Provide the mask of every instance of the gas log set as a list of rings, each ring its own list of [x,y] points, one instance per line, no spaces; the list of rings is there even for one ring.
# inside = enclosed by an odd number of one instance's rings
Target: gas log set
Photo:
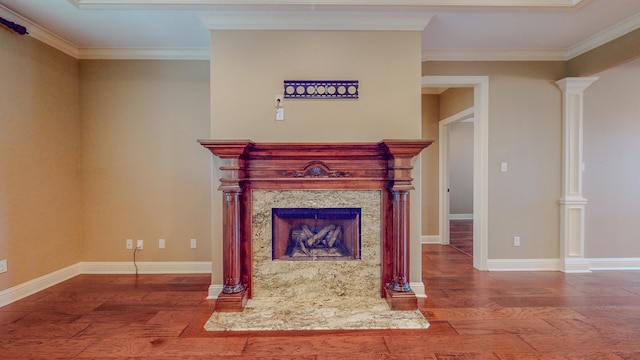
[[[288,246],[285,255],[292,257],[321,257],[326,256],[330,257],[351,256],[348,249],[345,245],[342,237],[343,233],[342,227],[334,224],[328,224],[322,227],[312,226],[303,223],[292,228]]]

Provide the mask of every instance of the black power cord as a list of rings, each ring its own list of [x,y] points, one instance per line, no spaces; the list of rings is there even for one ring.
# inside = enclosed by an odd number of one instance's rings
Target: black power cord
[[[136,261],[136,256],[137,252],[139,249],[140,248],[136,246],[136,248],[134,250],[133,257],[133,261],[135,268],[135,274],[138,275],[138,267]]]

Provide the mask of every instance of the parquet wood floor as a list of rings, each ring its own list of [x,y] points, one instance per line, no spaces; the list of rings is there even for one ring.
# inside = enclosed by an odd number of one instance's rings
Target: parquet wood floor
[[[640,359],[640,272],[628,271],[595,272],[590,274],[566,274],[558,272],[482,272],[472,269],[471,258],[448,246],[423,245],[423,278],[429,297],[419,301],[420,308],[432,324],[428,330],[364,331],[317,331],[220,333],[206,332],[201,328],[212,312],[214,302],[205,300],[210,276],[203,275],[81,275],[0,309],[0,359],[289,359],[381,359]]]

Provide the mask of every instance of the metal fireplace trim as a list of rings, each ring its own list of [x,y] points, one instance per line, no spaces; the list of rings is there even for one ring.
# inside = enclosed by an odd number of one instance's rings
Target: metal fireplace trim
[[[326,208],[272,208],[272,260],[277,261],[339,261],[360,260],[362,243],[361,236],[361,208]],[[305,232],[299,229],[304,225],[309,236],[305,236]],[[333,256],[322,256],[326,252],[333,252]]]

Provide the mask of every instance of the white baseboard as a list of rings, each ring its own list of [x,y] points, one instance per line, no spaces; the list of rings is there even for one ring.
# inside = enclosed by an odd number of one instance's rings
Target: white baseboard
[[[7,305],[69,279],[75,276],[83,274],[135,274],[135,268],[132,262],[80,262],[75,264],[2,291],[0,291],[0,307]],[[138,262],[139,274],[160,274],[164,273],[168,274],[179,273],[212,273],[212,262]]]
[[[492,271],[560,271],[560,266],[559,259],[487,259],[487,270]]]
[[[53,272],[29,281],[7,289],[0,292],[0,307],[2,307],[43,290],[80,274],[80,267],[76,264]]]
[[[212,262],[137,262],[138,274],[168,274],[191,273],[212,273]],[[135,274],[136,270],[132,262],[83,262],[79,263],[82,274]]]
[[[217,299],[219,295],[222,291],[223,289],[223,285],[221,284],[211,284],[209,287],[207,299],[209,300],[213,300]]]
[[[564,268],[562,268],[562,264],[560,264],[560,271],[567,273],[591,273],[590,262],[588,259],[582,258],[566,258],[564,262]]]
[[[588,258],[590,269],[593,270],[640,270],[640,258]]]
[[[441,244],[440,236],[438,235],[422,235],[421,238],[421,244]]]
[[[487,260],[487,269],[490,271],[563,271],[566,273],[586,273],[594,271],[611,270],[640,270],[640,258],[569,258],[565,260],[564,270],[559,259],[491,259]]]
[[[449,219],[452,220],[473,220],[473,214],[449,214]]]
[[[427,296],[425,290],[425,288],[424,283],[420,282],[410,282],[409,286],[413,291],[415,294],[417,298],[426,298]]]

